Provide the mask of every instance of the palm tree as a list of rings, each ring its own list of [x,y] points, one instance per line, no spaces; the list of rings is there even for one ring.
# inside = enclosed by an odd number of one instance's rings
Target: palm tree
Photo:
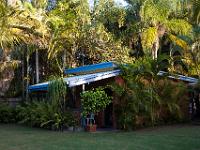
[[[126,26],[125,35],[129,35],[124,38],[129,40],[129,47],[134,50],[133,54],[138,56],[142,56],[144,51],[145,54],[151,54],[152,58],[156,59],[158,54],[158,50],[160,47],[160,40],[164,35],[168,37],[171,41],[177,44],[187,50],[187,43],[178,36],[181,35],[189,35],[192,29],[192,27],[184,18],[177,15],[182,13],[179,7],[178,3],[179,5],[180,0],[168,0],[170,1],[164,0],[136,0],[132,1],[130,0],[126,0],[129,5],[128,5],[126,21]]]
[[[24,55],[26,58],[22,59],[24,60],[22,64],[24,69],[23,70],[24,72],[22,73],[23,77],[23,81],[26,80],[26,89],[29,83],[29,60],[30,56],[27,48],[30,47],[26,45],[37,45],[35,46],[44,48],[47,47],[48,35],[47,17],[45,12],[46,11],[39,8],[36,8],[32,6],[29,2],[13,1],[8,1],[8,4],[6,1],[2,0],[0,2],[0,24],[1,28],[0,33],[0,46],[3,50],[3,52],[5,56],[9,56],[12,49],[15,49],[15,46],[22,47],[19,49],[27,51]],[[24,68],[24,64],[27,64],[26,69]],[[10,60],[10,62],[14,62],[16,61]],[[6,61],[6,59],[2,60],[0,61]],[[25,72],[28,74],[24,75],[24,73]],[[27,95],[27,91],[26,91],[26,95]]]
[[[0,13],[1,11],[0,20],[1,30],[0,37],[0,41],[1,47],[5,47],[7,44],[11,44],[23,41],[23,42],[28,43],[36,44],[39,45],[43,45],[45,41],[45,37],[48,32],[48,29],[46,23],[46,16],[44,11],[40,10],[38,10],[31,5],[30,3],[26,2],[17,4],[16,7],[8,5],[7,5],[5,1],[1,0],[0,7]]]
[[[198,0],[192,0],[188,1],[192,4],[192,13],[191,11],[192,15],[193,22],[197,22],[195,23],[198,24],[200,23],[200,1]]]
[[[191,31],[192,27],[186,20],[182,19],[177,19],[175,15],[173,14],[180,10],[177,10],[177,4],[178,0],[176,1],[168,0],[160,0],[156,1],[152,0],[146,0],[141,7],[140,13],[142,26],[141,32],[142,34],[142,44],[145,51],[151,50],[152,55],[153,59],[157,59],[158,51],[158,50],[160,46],[160,38],[162,38],[164,34],[168,35],[169,39],[174,42],[180,46],[184,49],[187,49],[187,44],[182,39],[178,38],[177,34],[178,35],[189,35]]]
[[[184,37],[188,42],[189,43],[188,47],[188,51],[185,51],[183,54],[182,59],[189,69],[188,70],[190,75],[196,75],[200,76],[200,70],[199,61],[200,63],[199,56],[200,36],[200,23],[199,25],[200,17],[199,19],[200,11],[200,1],[198,0],[183,0],[182,3],[181,7],[183,14],[182,12],[181,17],[187,18],[191,24],[192,26],[192,33],[189,37]],[[179,16],[180,18],[180,15]]]
[[[57,4],[54,9],[49,12],[48,13],[49,22],[48,23],[50,27],[51,31],[51,33],[50,31],[51,37],[49,42],[48,53],[48,59],[53,60],[55,60],[59,69],[61,75],[62,74],[65,67],[66,63],[67,60],[69,67],[71,62],[72,64],[73,62],[73,49],[76,42],[77,28],[78,23],[76,21],[76,13],[75,11],[78,5],[80,4],[68,1],[58,1]],[[64,56],[63,57],[63,62],[61,65],[60,55]],[[63,7],[65,6],[70,6],[68,7]]]

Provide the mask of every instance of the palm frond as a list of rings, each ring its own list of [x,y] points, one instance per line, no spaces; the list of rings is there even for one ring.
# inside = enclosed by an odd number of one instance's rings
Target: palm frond
[[[189,49],[188,48],[188,45],[185,41],[181,39],[176,36],[172,35],[174,34],[169,34],[169,39],[177,45],[179,46],[185,50]]]
[[[198,0],[192,0],[192,10],[193,8],[192,16],[194,21],[198,24],[200,23],[200,1]]]
[[[11,7],[7,6],[5,2],[3,4],[3,1],[0,5],[0,16],[0,24],[1,28],[0,33],[0,41],[1,47],[3,47],[8,44],[11,44],[16,42],[20,42],[22,41],[26,43],[27,42],[34,43],[34,41],[32,37],[31,40],[28,40],[30,36],[34,37],[38,40],[44,41],[43,39],[45,38],[48,33],[48,28],[46,22],[46,16],[44,12],[44,11],[33,8],[29,5],[27,6],[25,2],[25,4],[20,6],[21,7]]]
[[[168,21],[165,23],[166,28],[167,26],[168,31],[170,31],[175,34],[184,35],[189,35],[191,33],[192,29],[192,25],[187,22],[187,21],[180,19],[172,19]]]
[[[144,50],[150,50],[151,49],[153,44],[158,36],[157,33],[158,35],[157,30],[157,28],[155,27],[151,27],[146,29],[145,29],[143,33],[142,34],[142,45]]]

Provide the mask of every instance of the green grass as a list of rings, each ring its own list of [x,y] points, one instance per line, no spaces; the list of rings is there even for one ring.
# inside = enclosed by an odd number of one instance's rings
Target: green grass
[[[105,132],[93,133],[77,132],[73,133],[67,132],[60,133],[60,132],[49,131],[40,129],[36,129],[14,125],[4,125],[0,124],[0,150],[200,150],[200,126],[180,125],[182,126],[171,126],[155,128],[151,128],[143,130],[131,132]]]

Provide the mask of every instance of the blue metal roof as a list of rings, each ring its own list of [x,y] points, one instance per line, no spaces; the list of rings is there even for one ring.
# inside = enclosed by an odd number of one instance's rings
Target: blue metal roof
[[[84,66],[72,69],[65,70],[65,74],[78,74],[78,76],[68,77],[69,78],[64,78],[64,80],[69,87],[72,87],[88,83],[97,81],[108,78],[114,77],[119,75],[121,71],[120,69],[116,69],[117,67],[117,65],[112,62],[106,62],[102,63],[91,65]],[[175,79],[187,82],[194,84],[198,82],[198,79],[181,75],[179,75],[175,74],[171,75],[168,73],[163,71],[159,71],[158,74],[158,75],[162,76],[166,75],[168,78]],[[29,86],[28,90],[30,91],[28,92],[41,91],[46,91],[48,90],[48,86],[50,82],[45,82],[43,83],[37,84]],[[84,74],[86,75],[81,75]]]
[[[33,85],[30,85],[28,88],[29,93],[37,91],[48,91],[48,84],[51,82],[46,82],[37,84]]]
[[[192,83],[197,83],[198,81],[199,80],[195,78],[182,75],[175,74],[171,75],[170,76],[168,72],[160,71],[159,70],[158,75],[162,76],[167,75],[168,78],[175,79],[187,82]]]
[[[89,83],[105,79],[117,76],[119,75],[121,71],[119,70],[112,70],[114,71],[109,71],[97,73],[84,75],[76,76],[72,77],[64,78],[65,83],[70,87],[72,87],[80,85]],[[29,90],[30,94],[31,92],[40,91],[46,91],[48,90],[48,86],[50,82],[46,82],[42,83],[29,86],[28,90]]]
[[[113,70],[117,68],[117,65],[115,63],[111,62],[104,62],[102,63],[101,63],[90,65],[83,66],[75,68],[70,69],[66,69],[64,72],[64,74],[74,74],[78,75],[83,74],[93,73],[105,71]]]

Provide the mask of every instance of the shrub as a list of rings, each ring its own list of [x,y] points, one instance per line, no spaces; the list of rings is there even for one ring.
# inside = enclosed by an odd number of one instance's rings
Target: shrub
[[[87,116],[87,115],[92,113],[96,113],[104,109],[107,105],[111,103],[111,97],[108,96],[103,89],[104,88],[95,88],[97,89],[88,90],[90,91],[85,91],[82,93],[81,94],[81,100],[83,109],[82,114],[83,116]]]
[[[156,60],[147,60],[143,59],[137,61],[132,64],[124,65],[121,68],[122,72],[121,76],[124,80],[123,84],[114,83],[114,85],[111,85],[112,89],[116,92],[116,102],[115,106],[116,116],[118,116],[118,120],[119,127],[126,130],[128,129],[142,126],[157,125],[164,122],[179,122],[183,117],[183,111],[181,108],[183,104],[189,106],[184,102],[188,100],[182,98],[184,94],[186,89],[184,85],[180,83],[175,83],[164,77],[157,76],[158,71],[155,66],[156,66]]]
[[[46,100],[42,101],[35,101],[31,103],[24,104],[23,106],[19,106],[17,109],[18,115],[19,120],[20,118],[20,123],[26,124],[31,126],[40,127],[48,129],[59,130],[61,131],[66,127],[73,122],[75,122],[71,112],[66,110],[66,102],[65,104],[66,98],[66,93],[67,89],[66,84],[62,78],[58,78],[54,77],[48,87],[48,96]]]
[[[27,103],[22,106],[18,106],[16,109],[18,115],[17,116],[18,119],[20,124],[25,124],[34,127],[38,127],[55,130],[59,130],[62,131],[63,129],[64,128],[69,126],[75,120],[71,112],[70,111],[60,112],[55,110],[53,105],[52,105],[48,102],[34,102],[30,103]]]
[[[15,108],[8,105],[9,104],[4,103],[0,103],[0,123],[14,123],[16,121],[15,114]]]

